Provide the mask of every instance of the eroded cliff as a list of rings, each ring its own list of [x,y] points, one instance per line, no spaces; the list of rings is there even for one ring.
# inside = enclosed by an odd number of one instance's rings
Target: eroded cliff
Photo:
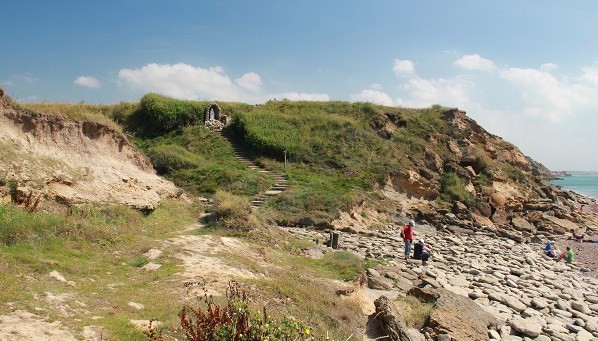
[[[0,100],[0,176],[5,182],[14,181],[18,187],[16,191],[17,200],[24,200],[31,192],[33,197],[41,196],[45,201],[75,205],[87,203],[118,204],[126,205],[142,210],[154,210],[163,198],[181,195],[180,191],[170,182],[163,179],[156,175],[148,158],[129,142],[123,134],[111,127],[99,123],[76,121],[63,116],[37,113],[18,108],[9,98],[3,96]]]

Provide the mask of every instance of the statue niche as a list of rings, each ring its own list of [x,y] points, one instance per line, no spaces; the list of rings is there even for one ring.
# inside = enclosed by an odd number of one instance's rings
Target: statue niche
[[[210,129],[218,131],[222,130],[228,123],[228,116],[223,114],[221,108],[215,103],[210,103],[207,108],[204,117],[204,125]]]

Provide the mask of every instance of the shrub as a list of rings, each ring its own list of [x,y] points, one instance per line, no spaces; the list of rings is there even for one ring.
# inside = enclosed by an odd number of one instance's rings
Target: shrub
[[[466,191],[462,179],[454,173],[445,173],[441,180],[441,192],[446,199],[459,200],[457,201],[467,202],[471,200],[472,198],[471,194]]]
[[[215,209],[219,223],[226,228],[246,231],[251,229],[250,222],[250,216],[252,212],[252,207],[250,202],[245,198],[226,192],[219,191],[214,195]]]
[[[417,298],[413,296],[407,296],[399,299],[395,302],[397,307],[401,312],[401,316],[404,320],[407,326],[411,328],[420,329],[425,325],[434,308],[435,304],[421,301]]]
[[[242,290],[236,282],[230,282],[227,290],[225,304],[219,304],[215,303],[212,296],[204,295],[203,302],[206,307],[194,309],[185,305],[179,315],[181,328],[187,341],[226,341],[231,340],[238,341],[242,340],[246,341],[279,340],[313,340],[310,328],[301,322],[293,320],[285,316],[280,320],[269,318],[265,306],[261,313],[253,312],[250,307],[248,295]],[[163,338],[151,328],[146,335],[152,340],[159,340]]]
[[[140,101],[140,114],[147,119],[147,123],[154,128],[165,132],[170,131],[178,127],[183,126],[192,125],[203,120],[204,116],[204,107],[200,102],[174,99],[156,94],[147,94]]]
[[[521,182],[525,181],[525,175],[521,169],[517,167],[510,164],[505,164],[503,167],[503,171],[508,178],[512,180],[517,182]]]
[[[140,257],[135,258],[129,262],[129,266],[130,265],[134,267],[142,267],[147,264],[149,263],[149,259],[147,257],[143,256],[138,256]]]
[[[16,180],[10,180],[8,183],[8,191],[12,202],[16,202],[17,200],[17,192],[18,184]]]
[[[152,146],[148,151],[148,155],[159,174],[164,174],[175,170],[198,167],[202,164],[203,159],[188,151],[184,147],[174,144],[167,144],[163,145]]]

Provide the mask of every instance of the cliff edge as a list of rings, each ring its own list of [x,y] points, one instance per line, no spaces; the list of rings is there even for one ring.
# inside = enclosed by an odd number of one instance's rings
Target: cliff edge
[[[77,121],[63,116],[30,112],[19,108],[7,97],[3,95],[0,99],[0,177],[6,181],[14,180],[18,186],[15,195],[19,201],[31,195],[35,197],[41,196],[45,201],[53,201],[69,205],[75,205],[87,203],[120,204],[143,210],[154,210],[163,198],[179,196],[181,191],[172,184],[156,175],[148,158],[127,140],[123,134],[111,127],[99,123]]]

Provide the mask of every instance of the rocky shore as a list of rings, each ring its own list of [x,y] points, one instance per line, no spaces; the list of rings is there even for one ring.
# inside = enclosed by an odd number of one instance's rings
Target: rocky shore
[[[423,238],[432,252],[431,261],[425,266],[418,260],[403,260],[403,241],[399,238],[398,226],[370,236],[345,233],[341,235],[341,248],[369,258],[381,259],[382,263],[368,271],[367,287],[380,291],[380,297],[387,291],[404,295],[414,287],[438,288],[470,299],[498,321],[481,339],[506,340],[596,340],[598,336],[598,281],[595,270],[576,263],[557,262],[543,255],[543,240],[532,243],[519,243],[512,239],[502,237],[491,231],[474,231],[457,228],[438,230],[430,226],[416,226],[416,239]],[[324,241],[328,236],[325,232],[301,228],[284,228],[289,232],[314,240]],[[458,330],[451,330],[451,325],[443,327],[442,335],[447,335],[448,339],[459,340]],[[419,339],[442,339],[431,330],[421,330]],[[587,244],[583,252],[598,252],[598,244]]]

